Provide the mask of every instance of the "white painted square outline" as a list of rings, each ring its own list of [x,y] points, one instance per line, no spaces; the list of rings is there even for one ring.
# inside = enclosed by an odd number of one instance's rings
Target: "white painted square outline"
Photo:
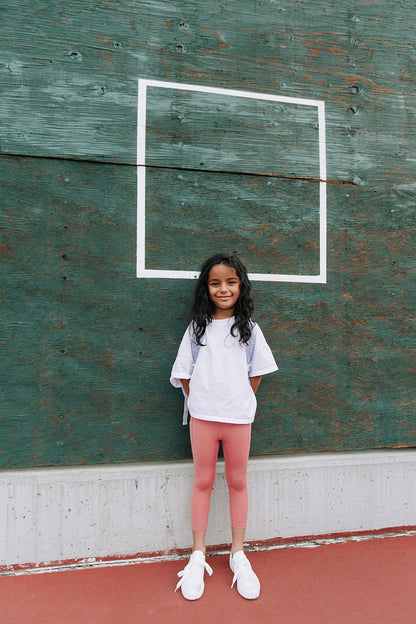
[[[195,271],[165,270],[145,269],[145,206],[146,172],[145,152],[146,148],[146,121],[147,87],[152,87],[208,93],[270,101],[283,102],[307,106],[317,107],[318,117],[320,188],[320,197],[319,214],[320,226],[319,275],[296,275],[249,273],[250,280],[256,281],[317,283],[326,283],[327,243],[327,232],[326,217],[327,213],[326,190],[326,150],[325,127],[325,101],[281,96],[229,89],[145,79],[139,78],[138,84],[137,162],[137,278],[156,278],[193,279],[198,278],[199,272]]]

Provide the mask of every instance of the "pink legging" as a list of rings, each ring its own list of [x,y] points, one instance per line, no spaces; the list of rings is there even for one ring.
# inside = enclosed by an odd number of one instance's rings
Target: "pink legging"
[[[222,443],[225,463],[225,473],[228,487],[231,521],[231,526],[235,528],[245,528],[247,521],[248,502],[247,485],[247,468],[251,436],[251,424],[229,424],[205,421],[191,418],[190,429],[192,450],[194,463],[194,479],[191,504],[191,513],[192,529],[198,531],[207,529],[211,493],[215,478],[217,457],[220,439]]]

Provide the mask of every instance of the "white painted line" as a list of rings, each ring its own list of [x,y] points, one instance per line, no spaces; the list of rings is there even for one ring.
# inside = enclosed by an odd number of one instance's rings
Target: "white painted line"
[[[272,94],[265,94],[256,92],[228,89],[213,87],[180,83],[167,82],[154,80],[138,79],[144,88],[148,86],[169,89],[192,91],[230,96],[235,97],[271,101],[276,101],[309,106],[319,106],[324,102],[318,100],[306,99],[283,96]]]
[[[147,87],[151,87],[225,95],[233,97],[255,99],[255,100],[283,102],[291,104],[316,107],[318,114],[319,159],[320,183],[319,218],[320,227],[319,240],[319,275],[307,275],[266,273],[250,273],[249,278],[254,281],[308,283],[326,283],[327,249],[326,151],[325,124],[325,103],[320,100],[298,98],[230,89],[153,80],[139,79],[138,84],[137,155],[137,173],[138,181],[137,204],[137,277],[142,278],[169,279],[196,279],[199,275],[198,271],[160,269],[156,270],[146,269],[145,265],[146,223],[145,213],[146,191],[145,185],[146,181],[145,169],[146,165],[146,123]]]
[[[326,192],[326,182],[320,182],[320,276],[321,280],[320,283],[326,283],[327,279],[327,274],[326,270],[327,264],[327,215]]]
[[[138,112],[137,135],[137,204],[138,208],[137,213],[137,276],[143,273],[145,266],[145,202],[146,180],[145,160],[146,142],[146,102],[147,92],[143,80],[139,79],[138,86]]]
[[[280,282],[314,283],[325,283],[325,278],[321,275],[307,275],[275,274],[249,273],[248,276],[251,281]],[[164,270],[143,269],[143,257],[141,256],[142,261],[138,267],[137,277],[160,279],[166,278],[169,279],[197,279],[199,276],[199,271]]]
[[[248,278],[252,281],[281,282],[306,283],[325,283],[325,278],[322,274],[316,275],[311,275],[273,274],[250,273]]]
[[[138,87],[138,112],[137,135],[137,166],[145,165],[146,135],[146,103],[147,97],[146,82],[139,78]]]
[[[145,210],[137,210],[137,276],[144,276],[145,270],[145,237],[146,233]],[[137,168],[137,198],[138,206],[145,206],[146,182],[146,168],[143,166]]]
[[[188,559],[189,553],[183,554],[179,553],[148,556],[140,556],[122,559],[107,560],[92,558],[88,558],[73,563],[69,562],[58,563],[54,565],[43,565],[21,568],[10,566],[4,569],[0,569],[0,577],[20,576],[90,569],[119,567],[133,565],[157,563],[163,563]],[[370,533],[325,537],[311,537],[304,540],[289,540],[276,544],[258,545],[255,540],[251,542],[244,542],[245,550],[249,552],[267,552],[277,550],[309,549],[354,542],[358,543],[369,541],[382,540],[416,536],[416,529],[389,531],[374,534]],[[228,555],[230,550],[218,548],[207,552],[208,557]]]
[[[325,104],[322,100],[318,105],[319,148],[320,181],[320,275],[322,279],[322,283],[326,283],[327,251],[327,209],[326,182],[327,178],[326,155],[326,142],[325,119]]]
[[[138,277],[143,277],[159,279],[161,278],[180,279],[196,279],[200,276],[198,271],[165,270],[141,269],[140,274]]]

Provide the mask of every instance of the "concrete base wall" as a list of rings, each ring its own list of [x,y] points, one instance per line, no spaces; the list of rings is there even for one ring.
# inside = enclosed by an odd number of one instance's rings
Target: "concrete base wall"
[[[151,553],[185,549],[191,545],[190,507],[193,467],[191,462],[177,462],[168,464],[156,463],[9,471],[0,473],[0,566],[33,564]],[[416,450],[399,450],[271,457],[250,459],[248,472],[250,508],[246,538],[248,542],[331,534],[361,532],[416,525]],[[230,541],[228,500],[223,463],[219,460],[217,477],[213,491],[207,540],[208,545],[221,545]]]

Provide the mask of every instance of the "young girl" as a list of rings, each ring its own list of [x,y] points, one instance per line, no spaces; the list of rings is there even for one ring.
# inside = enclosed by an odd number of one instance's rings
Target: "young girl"
[[[178,574],[181,578],[177,585],[186,599],[195,600],[202,596],[204,589],[204,569],[211,575],[212,570],[205,560],[205,540],[211,493],[215,477],[219,442],[222,442],[230,506],[232,541],[229,566],[234,574],[231,588],[237,581],[237,590],[246,599],[256,599],[260,592],[260,583],[243,551],[248,505],[246,477],[252,425],[257,405],[255,395],[263,375],[278,370],[274,358],[259,327],[251,319],[253,304],[250,294],[251,287],[246,269],[235,255],[217,254],[204,263],[197,283],[192,311],[192,320],[182,340],[172,371],[170,381],[176,387],[182,387],[186,397],[184,419],[185,425],[188,409],[191,416],[190,427],[191,442],[194,465],[194,479],[191,504],[191,515],[193,538],[193,551],[187,566]]]

